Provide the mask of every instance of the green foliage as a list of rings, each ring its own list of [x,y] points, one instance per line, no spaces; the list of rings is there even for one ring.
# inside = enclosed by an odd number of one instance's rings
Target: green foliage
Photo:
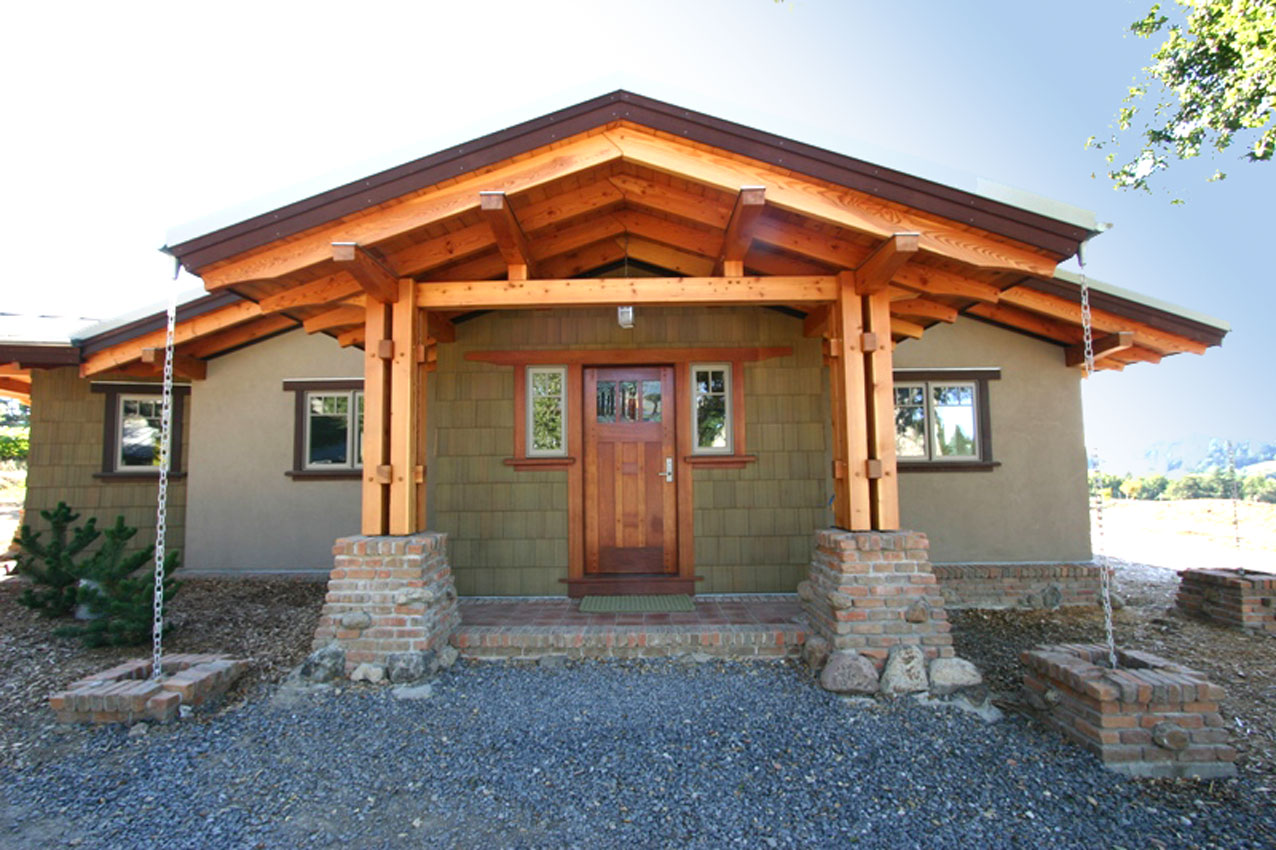
[[[1243,498],[1252,501],[1276,504],[1276,479],[1256,475],[1245,478],[1242,485]]]
[[[12,426],[8,427],[0,427],[0,461],[11,460],[25,461],[29,453],[29,428],[24,426]]]
[[[1117,498],[1121,496],[1121,488],[1125,477],[1107,473],[1097,472],[1092,470],[1089,474],[1089,491],[1092,498],[1101,495],[1105,498]]]
[[[1246,158],[1252,162],[1270,161],[1276,151],[1276,122],[1272,121],[1276,105],[1276,0],[1176,0],[1182,19],[1173,21],[1155,4],[1145,17],[1131,24],[1130,31],[1145,39],[1164,33],[1165,39],[1126,96],[1116,118],[1120,133],[1140,123],[1141,147],[1136,156],[1120,164],[1114,151],[1106,156],[1115,187],[1148,190],[1150,177],[1168,167],[1170,155],[1182,161],[1197,157],[1205,145],[1223,153],[1238,136],[1247,143]],[[1142,106],[1150,89],[1158,92],[1150,116]],[[1116,134],[1109,141],[1096,143],[1093,136],[1086,145],[1100,148],[1118,143]],[[1226,174],[1216,171],[1212,179],[1222,179]]]
[[[93,618],[81,624],[67,626],[56,630],[59,635],[80,637],[87,646],[118,645],[132,645],[145,642],[152,634],[154,587],[154,569],[141,570],[153,559],[154,545],[126,555],[127,544],[137,533],[137,529],[126,526],[121,515],[112,527],[104,531],[104,543],[84,565],[80,577],[88,581],[79,590],[78,597]],[[166,605],[181,585],[171,578],[180,561],[178,552],[168,552],[164,562],[163,598]]]
[[[25,589],[19,599],[20,604],[51,617],[68,615],[74,608],[77,600],[77,584],[84,568],[76,562],[77,556],[102,535],[95,527],[97,521],[92,517],[82,526],[74,529],[68,542],[68,529],[80,516],[69,508],[65,502],[60,502],[52,511],[42,510],[39,515],[49,524],[51,535],[46,545],[42,540],[44,532],[33,532],[29,524],[23,525],[16,539],[21,551],[16,560],[15,572],[31,580],[34,586]]]

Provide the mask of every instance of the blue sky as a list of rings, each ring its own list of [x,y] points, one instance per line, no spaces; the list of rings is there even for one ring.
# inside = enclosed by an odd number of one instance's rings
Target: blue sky
[[[1124,33],[1147,6],[1121,0],[1053,2],[835,2],[831,0],[652,0],[624,3],[496,2],[227,3],[22,4],[0,35],[0,72],[11,82],[3,175],[6,200],[0,216],[10,253],[0,310],[109,316],[165,297],[171,266],[157,251],[170,229],[259,197],[287,198],[295,187],[317,188],[620,87],[966,187],[982,177],[1092,210],[1115,228],[1090,243],[1087,270],[1101,279],[1228,320],[1234,329],[1222,349],[1095,377],[1084,389],[1089,440],[1114,467],[1133,467],[1146,444],[1197,434],[1276,441],[1276,394],[1271,390],[1269,336],[1276,305],[1268,246],[1276,237],[1271,210],[1259,203],[1276,189],[1276,166],[1250,166],[1232,158],[1177,167],[1168,177],[1173,194],[1116,193],[1103,176],[1102,156],[1082,148],[1086,136],[1106,133],[1119,101],[1153,46]],[[1219,185],[1203,182],[1217,165],[1232,175]]]

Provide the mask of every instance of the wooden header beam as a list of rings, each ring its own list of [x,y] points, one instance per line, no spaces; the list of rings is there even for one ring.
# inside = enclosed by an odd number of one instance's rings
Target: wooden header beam
[[[342,266],[358,283],[368,296],[382,303],[394,303],[399,297],[398,276],[395,272],[354,242],[332,242],[332,260]]]
[[[443,281],[418,284],[420,307],[431,310],[513,309],[633,305],[756,305],[820,303],[834,301],[837,296],[837,279],[832,276],[793,276],[786,277],[587,278],[517,281]]]
[[[1134,347],[1134,333],[1130,331],[1121,331],[1094,339],[1092,346],[1095,362]],[[1070,345],[1065,351],[1065,364],[1070,367],[1080,366],[1084,367],[1085,361],[1084,343]]]
[[[731,215],[727,225],[720,255],[715,264],[714,273],[730,276],[738,276],[743,274],[745,257],[752,242],[754,226],[765,206],[765,188],[760,186],[745,186],[740,189],[735,201]]]
[[[480,210],[490,229],[500,252],[508,267],[508,279],[513,280],[525,280],[534,275],[533,258],[526,236],[503,191],[480,191]]]

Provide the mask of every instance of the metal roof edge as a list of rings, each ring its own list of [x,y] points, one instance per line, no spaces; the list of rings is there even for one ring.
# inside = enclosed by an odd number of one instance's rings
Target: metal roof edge
[[[158,305],[152,304],[120,315],[84,329],[72,338],[71,342],[87,355],[162,328],[166,325],[167,304]],[[193,289],[178,294],[178,322],[184,321],[215,309],[245,300],[239,295],[228,290],[210,294],[202,289]]]
[[[1231,331],[1231,325],[1226,321],[1204,313],[1131,290],[1085,275],[1085,280],[1091,289],[1164,313],[1221,331],[1225,334]],[[1054,278],[1081,287],[1083,275],[1064,269],[1056,269]]]

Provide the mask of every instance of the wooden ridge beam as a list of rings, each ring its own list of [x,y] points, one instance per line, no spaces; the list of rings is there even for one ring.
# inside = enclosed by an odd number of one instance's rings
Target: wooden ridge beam
[[[525,157],[472,176],[463,175],[453,183],[316,228],[292,240],[274,243],[260,250],[197,270],[209,290],[213,291],[241,282],[276,278],[318,265],[330,259],[332,241],[352,241],[364,245],[375,245],[403,234],[478,209],[478,191],[497,189],[513,194],[549,184],[555,181],[620,159],[621,153],[617,147],[598,133],[538,151]]]
[[[1134,334],[1130,331],[1120,331],[1093,339],[1092,344],[1093,354],[1096,364],[1102,359],[1110,357],[1119,352],[1123,352],[1134,347]],[[1084,347],[1084,343],[1069,345],[1065,350],[1065,364],[1070,367],[1084,366],[1086,361]]]
[[[723,239],[721,251],[715,263],[714,273],[731,276],[742,275],[744,271],[744,261],[753,238],[753,228],[765,205],[765,188],[760,186],[742,186],[737,195]]]
[[[207,373],[207,365],[205,361],[180,352],[174,351],[173,360],[173,375],[193,380],[205,380]],[[154,367],[162,372],[165,359],[165,349],[159,347],[145,348],[141,353],[141,362]]]
[[[891,314],[898,316],[907,316],[931,319],[951,324],[955,322],[958,314],[956,309],[942,303],[922,298],[907,298],[901,300],[891,301],[890,306]]]
[[[385,263],[354,242],[332,242],[332,260],[345,268],[370,298],[383,303],[394,303],[399,297],[398,274]]]
[[[617,147],[626,161],[732,193],[741,185],[767,185],[769,205],[885,240],[900,230],[920,233],[919,250],[982,269],[1020,272],[1051,278],[1058,261],[1033,248],[964,227],[956,223],[857,192],[770,168],[761,163],[659,137],[635,127],[622,125],[600,134]]]
[[[884,242],[855,270],[856,290],[859,295],[871,295],[885,291],[898,271],[918,252],[920,236],[918,233],[905,232],[894,234]]]
[[[181,345],[212,333],[259,318],[262,314],[260,306],[252,301],[242,301],[179,322],[175,330],[174,345]],[[163,347],[166,339],[166,329],[160,329],[104,349],[86,357],[80,366],[80,377],[89,377],[140,360],[144,349]]]
[[[524,280],[535,276],[534,262],[527,238],[503,191],[491,190],[480,192],[480,210],[508,267],[508,280]]]
[[[317,315],[304,320],[303,326],[307,335],[340,327],[354,325],[363,325],[366,319],[366,310],[364,305],[344,305]]]
[[[552,307],[587,307],[629,305],[668,305],[725,304],[752,305],[822,303],[834,300],[837,292],[837,279],[830,276],[800,276],[796,277],[751,277],[595,278],[516,281],[446,281],[418,284],[420,306],[430,310],[547,308]]]

